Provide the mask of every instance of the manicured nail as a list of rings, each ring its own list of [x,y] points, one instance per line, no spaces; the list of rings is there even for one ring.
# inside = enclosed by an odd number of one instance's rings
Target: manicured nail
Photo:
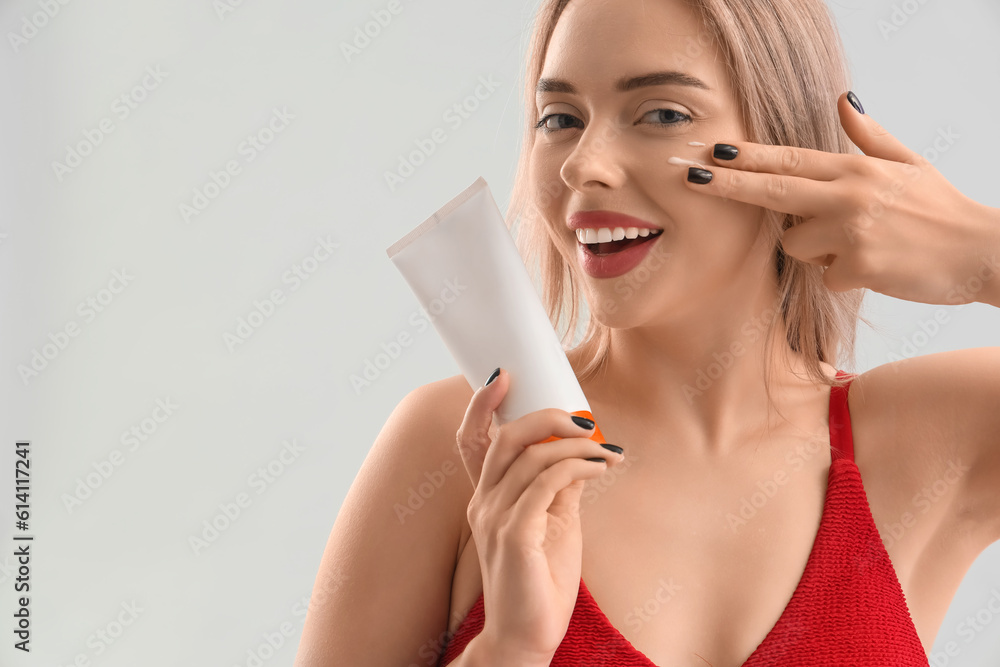
[[[737,157],[738,153],[737,147],[728,144],[718,143],[714,147],[713,155],[716,159],[727,160],[731,160]]]
[[[701,184],[708,184],[712,179],[713,175],[711,171],[694,167],[689,167],[687,180],[694,183]]]
[[[851,91],[848,91],[847,98],[850,103],[859,113],[864,114],[865,112],[858,97]]]
[[[573,415],[572,419],[577,425],[587,429],[593,429],[595,425],[594,421],[588,419],[577,415]]]
[[[500,371],[500,367],[497,367],[492,373],[489,377],[484,386],[488,386],[492,382],[499,376]]]
[[[589,461],[605,463],[606,463],[606,459],[598,457],[592,457],[585,460]]]
[[[619,447],[619,446],[607,443],[601,443],[601,446],[609,450],[618,454],[623,454],[623,448]]]

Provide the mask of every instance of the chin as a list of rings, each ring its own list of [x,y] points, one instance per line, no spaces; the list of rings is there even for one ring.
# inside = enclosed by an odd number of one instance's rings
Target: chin
[[[626,299],[619,294],[613,295],[601,295],[587,301],[591,315],[597,322],[611,329],[627,329],[639,326],[646,320],[638,309],[643,305],[642,300],[635,295],[630,299]]]

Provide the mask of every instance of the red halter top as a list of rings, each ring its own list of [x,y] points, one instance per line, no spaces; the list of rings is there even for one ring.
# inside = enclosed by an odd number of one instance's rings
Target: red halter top
[[[819,529],[800,581],[781,617],[741,667],[829,667],[834,665],[876,667],[926,667],[930,664],[916,631],[894,569],[876,527],[853,455],[853,442],[848,405],[848,386],[831,388],[829,411],[831,461],[823,512]],[[658,667],[631,644],[600,610],[581,577],[577,601],[565,635],[550,663],[551,667]],[[447,666],[484,627],[484,599],[482,593],[446,646],[437,667]],[[837,370],[837,378],[855,376]]]

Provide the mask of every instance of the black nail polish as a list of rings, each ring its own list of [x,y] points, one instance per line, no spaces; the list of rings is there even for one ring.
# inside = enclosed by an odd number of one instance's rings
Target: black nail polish
[[[498,377],[500,372],[500,368],[498,366],[492,373],[489,377],[484,386],[487,386]]]
[[[572,419],[577,425],[587,429],[593,429],[595,425],[593,421],[583,417],[575,415],[573,415]]]
[[[714,147],[713,155],[716,159],[727,160],[731,160],[737,157],[738,153],[737,147],[728,144],[718,143]]]
[[[607,443],[601,443],[601,446],[609,450],[618,454],[623,454],[623,448],[619,446]]]
[[[687,180],[694,183],[701,184],[708,184],[712,179],[713,175],[711,171],[694,167],[689,167]]]
[[[593,458],[588,458],[585,460],[589,461],[606,463],[606,459],[598,457],[591,457]]]
[[[865,112],[858,98],[852,91],[848,91],[847,96],[848,100],[851,104],[859,113],[864,114]]]

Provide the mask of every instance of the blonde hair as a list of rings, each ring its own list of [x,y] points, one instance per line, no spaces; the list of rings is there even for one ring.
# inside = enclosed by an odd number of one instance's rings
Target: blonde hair
[[[701,34],[717,43],[724,56],[748,142],[793,146],[842,153],[858,152],[841,127],[835,101],[848,86],[850,77],[840,38],[823,0],[689,0],[689,5],[701,16],[706,32]],[[545,183],[529,183],[529,165],[538,119],[535,90],[551,35],[569,0],[542,0],[529,46],[524,85],[525,132],[506,217],[526,264],[538,272],[542,285],[542,301],[557,333],[565,322],[561,340],[564,350],[593,348],[579,374],[581,380],[593,375],[606,362],[611,330],[587,313],[584,337],[577,348],[571,348],[580,323],[582,293],[575,267],[565,261],[548,235],[548,225],[520,223],[544,218],[532,198],[533,184],[545,197],[552,196]],[[784,326],[789,349],[801,354],[809,377],[821,384],[841,386],[846,381],[828,378],[819,363],[824,362],[838,368],[841,360],[853,367],[857,320],[870,324],[860,313],[864,289],[833,292],[822,283],[822,267],[787,256],[779,244],[781,231],[801,222],[803,218],[764,209],[763,239],[774,249],[779,299],[774,306],[782,317],[770,317],[765,334],[764,358],[769,360],[775,326]],[[686,56],[696,59],[711,41],[687,42]],[[769,396],[769,362],[764,373]]]

